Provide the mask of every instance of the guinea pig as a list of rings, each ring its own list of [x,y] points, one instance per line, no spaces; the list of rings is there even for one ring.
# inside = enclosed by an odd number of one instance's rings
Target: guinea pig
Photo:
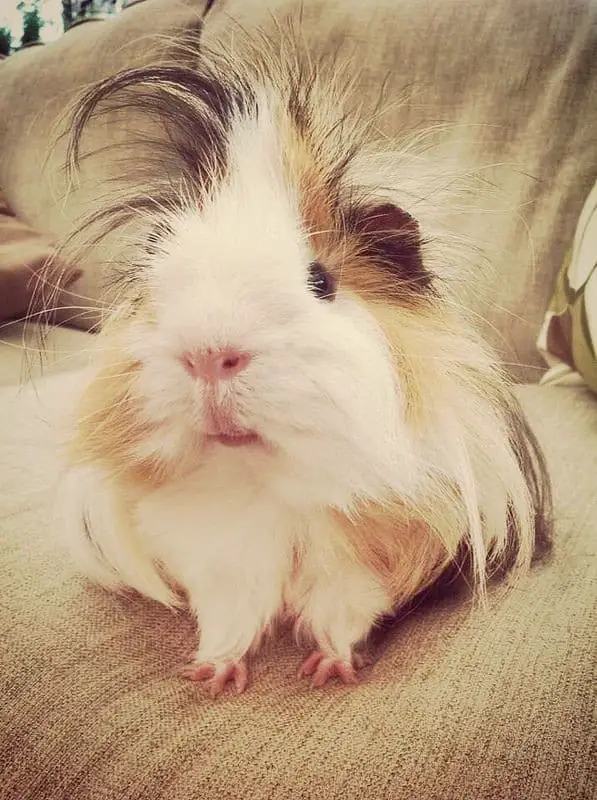
[[[184,675],[205,684],[214,697],[230,683],[240,693],[248,684],[250,658],[277,621],[291,619],[297,634],[310,640],[312,651],[298,673],[320,687],[332,678],[354,684],[371,630],[456,568],[470,571],[470,583],[481,600],[494,572],[525,571],[546,534],[550,499],[544,459],[496,357],[449,294],[439,265],[427,256],[434,237],[396,197],[394,162],[402,156],[386,142],[376,143],[372,126],[347,111],[344,90],[310,60],[256,48],[245,62],[202,52],[195,68],[164,64],[127,70],[90,88],[79,102],[72,120],[69,160],[75,167],[87,121],[106,110],[135,108],[163,132],[153,142],[154,162],[111,204],[99,197],[92,223],[114,232],[126,228],[131,253],[113,268],[118,297],[103,326],[92,375],[77,407],[60,491],[62,523],[81,566],[90,577],[112,590],[131,589],[169,606],[186,605],[198,619],[199,645]]]

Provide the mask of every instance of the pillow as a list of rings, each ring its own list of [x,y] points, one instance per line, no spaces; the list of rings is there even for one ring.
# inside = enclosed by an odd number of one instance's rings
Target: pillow
[[[52,256],[53,244],[48,238],[15,217],[9,208],[0,191],[0,322],[30,314],[35,319],[45,303],[50,299],[53,306],[62,304],[65,289],[80,276],[78,272],[59,265],[55,263],[52,272],[46,271],[43,287],[40,282],[47,261]]]
[[[89,127],[86,138],[87,150],[98,156],[85,159],[78,181],[73,184],[65,179],[65,139],[56,136],[64,124],[65,112],[84,87],[126,68],[175,60],[180,66],[193,65],[195,57],[187,42],[199,38],[206,0],[146,0],[128,8],[113,19],[74,26],[57,40],[40,47],[22,49],[0,63],[0,187],[9,206],[19,220],[53,242],[62,240],[71,234],[77,219],[95,208],[99,184],[105,186],[108,170],[116,168],[110,155],[129,134],[127,128],[139,131],[140,117],[130,114],[105,116]],[[100,323],[105,292],[102,271],[111,258],[102,247],[88,248],[79,280],[71,284],[69,294],[58,304],[72,308],[59,315],[59,320],[88,330]],[[10,304],[4,314],[22,314],[23,298],[27,304],[27,273],[21,272],[16,285],[14,271],[10,276]]]
[[[597,393],[597,185],[596,183],[582,210],[572,246],[558,275],[554,292],[538,338],[538,346],[550,368],[543,377],[541,383],[584,383]]]

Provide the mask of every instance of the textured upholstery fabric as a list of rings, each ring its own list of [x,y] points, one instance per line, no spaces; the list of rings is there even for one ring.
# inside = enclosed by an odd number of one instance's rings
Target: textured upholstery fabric
[[[63,135],[68,111],[73,101],[86,86],[125,68],[174,59],[182,66],[189,57],[180,45],[185,35],[197,40],[204,3],[200,0],[147,0],[123,11],[117,18],[74,26],[56,42],[16,53],[0,64],[0,186],[11,209],[19,218],[57,242],[71,234],[79,219],[87,214],[100,192],[105,191],[107,179],[118,177],[118,168],[112,159],[120,144],[143,129],[140,120],[134,115],[108,115],[91,128],[89,148],[85,148],[83,169],[74,184],[67,182],[64,169],[66,140]],[[103,264],[116,256],[117,250],[109,252],[88,252],[83,276],[63,298],[63,304],[71,307],[62,316],[62,320],[85,328],[95,324],[101,319],[97,309],[104,296]],[[102,152],[95,157],[90,155],[98,149]],[[78,315],[73,313],[73,306],[79,307]]]
[[[214,0],[206,19],[205,44],[239,39],[235,20],[250,32],[261,26],[270,32],[287,15],[302,17],[302,36],[315,56],[339,49],[356,78],[356,95],[365,117],[371,114],[384,85],[388,111],[378,118],[380,132],[391,137],[426,133],[427,155],[441,165],[453,163],[470,184],[471,191],[453,198],[443,191],[446,228],[470,242],[471,260],[458,279],[458,296],[487,320],[488,335],[523,379],[536,379],[543,365],[534,343],[557,271],[569,246],[583,201],[597,177],[597,149],[593,111],[597,106],[597,0],[498,0],[377,0],[371,3],[308,0]],[[0,143],[4,156],[0,164],[0,182],[15,210],[28,221],[55,237],[66,234],[97,191],[98,177],[105,179],[112,147],[88,164],[82,187],[64,203],[59,147],[41,178],[39,168],[48,151],[48,130],[80,85],[121,67],[168,55],[162,40],[146,36],[149,31],[191,30],[206,5],[198,0],[147,0],[132,7],[113,22],[79,26],[55,44],[9,58],[0,70]],[[134,120],[107,120],[90,131],[89,146],[113,145],[134,126]],[[101,292],[92,258],[79,291],[96,298]],[[21,113],[17,99],[25,93],[31,101]]]
[[[442,166],[453,162],[459,175],[470,178],[471,195],[446,196],[445,221],[447,229],[461,236],[488,261],[475,256],[459,277],[459,296],[488,322],[487,334],[509,362],[527,366],[514,371],[519,378],[536,380],[542,362],[534,345],[556,274],[571,243],[582,205],[597,176],[597,141],[595,137],[597,100],[597,0],[498,0],[376,0],[372,3],[286,0],[216,0],[206,20],[202,41],[206,45],[224,42],[226,47],[239,49],[240,26],[250,32],[259,27],[276,37],[276,27],[290,16],[314,55],[337,51],[357,75],[354,97],[365,120],[375,113],[383,84],[387,110],[376,121],[382,135],[404,138],[427,131],[425,156]],[[297,11],[302,6],[302,22]]]
[[[291,641],[278,642],[256,662],[251,689],[242,697],[226,696],[214,703],[174,674],[194,645],[191,621],[140,599],[120,599],[88,586],[74,574],[56,538],[48,531],[52,475],[53,403],[73,394],[75,374],[52,376],[29,387],[0,391],[0,534],[2,595],[0,601],[0,797],[12,800],[207,800],[302,798],[399,800],[453,798],[468,800],[589,800],[594,797],[595,707],[595,615],[597,596],[596,546],[597,402],[580,389],[524,387],[520,395],[546,448],[557,488],[557,549],[551,564],[538,568],[505,598],[494,597],[489,612],[471,612],[466,600],[451,600],[408,616],[388,635],[379,660],[356,689],[335,686],[316,692],[295,678],[300,656]]]
[[[76,574],[51,524],[59,413],[77,393],[77,372],[41,377],[34,360],[34,384],[0,389],[0,800],[335,800],[523,800],[592,800],[595,795],[594,755],[597,751],[595,614],[597,610],[597,400],[582,388],[522,386],[520,395],[548,455],[556,493],[556,551],[550,564],[538,568],[507,595],[495,590],[488,612],[472,611],[467,597],[447,599],[409,615],[390,632],[359,687],[313,690],[295,677],[301,656],[288,638],[277,642],[255,662],[251,687],[245,695],[212,702],[175,674],[195,643],[191,619],[135,597],[117,598],[90,586]],[[571,240],[579,211],[597,172],[597,146],[594,133],[596,5],[588,0],[465,0],[377,0],[373,3],[304,0],[304,24],[315,52],[342,41],[356,49],[354,62],[362,66],[357,89],[366,107],[375,100],[382,75],[388,73],[388,97],[406,99],[378,123],[390,133],[438,124],[436,154],[492,181],[483,213],[473,203],[453,214],[455,229],[481,238],[496,271],[469,276],[461,288],[481,313],[488,307],[506,358],[539,366],[533,344],[555,273]],[[53,237],[65,234],[90,198],[101,160],[87,173],[87,184],[63,205],[57,156],[41,177],[51,124],[78,86],[124,65],[155,57],[145,33],[193,28],[204,3],[147,0],[130,8],[115,22],[79,26],[57,43],[12,56],[0,66],[0,184],[22,218]],[[228,37],[231,15],[247,27],[270,24],[271,0],[215,0],[206,21],[206,44]],[[0,333],[0,384],[17,383],[37,345],[32,328],[22,348],[22,328],[11,326]],[[88,333],[53,330],[51,370],[82,364],[94,342]],[[92,261],[73,305],[101,295]],[[127,131],[107,122],[93,130],[94,145],[110,142]],[[34,101],[26,111],[17,100],[25,92]],[[281,11],[299,3],[279,0]]]
[[[20,316],[29,310],[35,312],[39,308],[34,301],[38,299],[42,301],[44,295],[36,291],[39,275],[53,252],[53,244],[47,238],[14,216],[0,193],[0,322]],[[60,287],[76,278],[76,274],[60,275],[60,271],[56,268],[51,285],[60,293]]]
[[[26,323],[0,324],[0,386],[18,385],[33,379],[37,379],[50,373],[83,367],[88,361],[88,357],[95,345],[95,337],[85,332],[74,328],[54,326],[49,327],[33,322]]]

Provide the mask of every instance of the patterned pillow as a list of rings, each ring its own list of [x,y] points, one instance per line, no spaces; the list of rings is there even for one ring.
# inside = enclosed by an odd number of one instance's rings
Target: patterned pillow
[[[583,382],[597,393],[597,183],[588,198],[581,213],[572,247],[557,278],[555,289],[538,338],[538,347],[550,368],[542,378],[541,383],[560,383]]]

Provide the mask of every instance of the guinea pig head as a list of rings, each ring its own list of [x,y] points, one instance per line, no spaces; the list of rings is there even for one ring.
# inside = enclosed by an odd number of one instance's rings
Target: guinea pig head
[[[136,301],[105,330],[106,349],[117,366],[107,366],[87,395],[90,406],[79,417],[89,421],[83,434],[87,454],[92,439],[105,457],[162,480],[183,466],[208,465],[211,459],[236,459],[259,471],[291,502],[348,507],[356,497],[380,497],[398,483],[406,495],[417,481],[413,436],[406,418],[409,406],[388,338],[371,308],[390,305],[410,316],[425,308],[433,293],[431,276],[423,267],[421,238],[415,219],[392,203],[378,200],[346,182],[345,172],[338,166],[344,151],[336,148],[336,161],[320,157],[313,140],[265,96],[248,112],[235,114],[226,133],[226,167],[200,199],[189,199],[156,220],[135,285]],[[110,409],[110,419],[97,428],[97,414]],[[110,402],[104,395],[112,385],[115,396]]]
[[[289,142],[279,141],[273,122],[263,110],[257,119],[241,119],[231,134],[228,174],[199,207],[189,207],[170,217],[157,238],[145,268],[143,310],[134,315],[121,333],[123,345],[135,364],[134,394],[155,455],[206,463],[229,447],[236,452],[228,455],[269,471],[278,488],[301,502],[348,505],[354,496],[378,496],[400,476],[406,492],[412,482],[412,440],[404,416],[406,404],[389,343],[366,303],[387,302],[389,291],[412,309],[430,292],[430,280],[421,263],[421,246],[415,221],[395,206],[349,203],[328,196],[324,205],[290,174],[284,155]],[[314,184],[316,194],[327,189]]]

